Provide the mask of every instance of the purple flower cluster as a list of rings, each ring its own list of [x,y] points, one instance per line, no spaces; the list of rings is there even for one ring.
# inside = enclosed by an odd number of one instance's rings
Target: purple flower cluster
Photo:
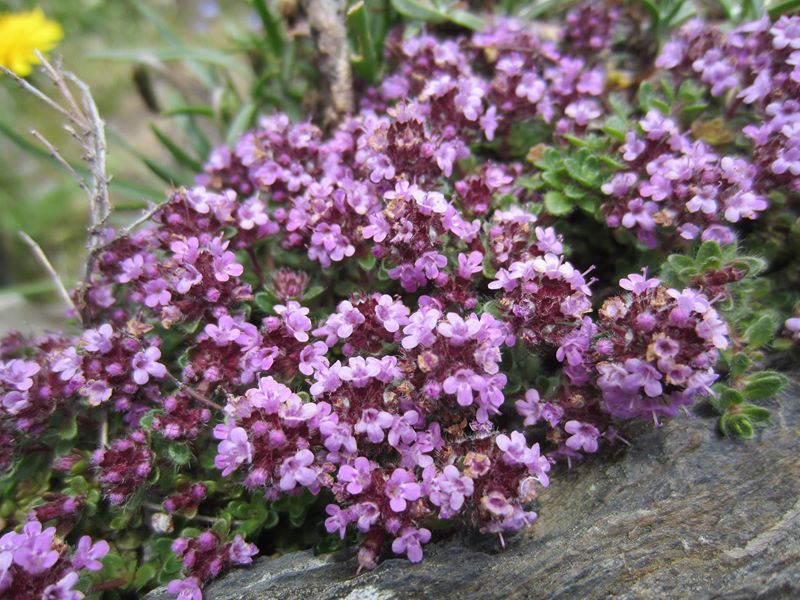
[[[75,589],[81,570],[98,571],[103,567],[101,561],[109,551],[109,544],[103,540],[93,544],[88,536],[81,537],[72,553],[56,533],[56,527],[44,528],[39,520],[30,520],[23,527],[21,532],[10,532],[0,537],[0,595],[10,600],[25,600],[39,598],[50,600],[81,600],[85,594]]]
[[[733,156],[720,156],[702,141],[694,141],[688,134],[680,132],[675,121],[652,109],[639,122],[639,132],[629,132],[620,152],[628,169],[617,173],[602,187],[602,191],[613,199],[603,207],[607,224],[611,227],[623,227],[636,233],[638,240],[650,247],[656,247],[658,230],[674,232],[686,240],[699,239],[730,243],[737,239],[731,225],[743,219],[756,219],[768,204],[757,183],[758,169],[744,158]]]
[[[800,101],[800,16],[783,16],[774,23],[766,16],[760,20],[744,24],[728,33],[716,29],[697,19],[684,25],[664,48],[656,63],[659,67],[674,71],[677,75],[697,77],[709,87],[712,95],[718,97],[731,91],[735,93],[736,105],[729,108],[729,112],[742,104],[752,108],[756,122],[746,125],[742,131],[753,143],[753,162],[758,168],[758,190],[764,192],[780,185],[800,192]]]
[[[148,446],[146,436],[140,431],[135,431],[125,438],[113,440],[109,447],[96,450],[92,458],[98,473],[98,479],[110,503],[116,505],[122,504],[144,485],[153,468],[154,455]]]
[[[179,537],[172,542],[172,551],[181,558],[184,569],[188,575],[184,578],[173,580],[168,584],[168,591],[176,596],[178,600],[202,600],[201,585],[207,581],[214,578],[231,565],[246,565],[252,563],[252,557],[259,552],[253,544],[248,544],[238,535],[231,541],[227,543],[220,539],[218,535],[211,531],[204,531],[195,538]]]
[[[359,536],[359,564],[370,569],[389,551],[419,562],[436,518],[497,535],[520,530],[537,519],[529,504],[541,486],[548,486],[557,460],[573,461],[617,438],[614,428],[623,419],[668,417],[710,391],[717,352],[727,346],[727,327],[709,301],[725,295],[710,285],[676,291],[645,275],[631,274],[619,283],[624,291],[593,311],[590,271],[567,262],[568,248],[548,215],[539,216],[540,198],[520,181],[526,166],[505,159],[505,137],[522,121],[540,120],[561,134],[582,134],[604,116],[605,70],[596,55],[610,44],[617,15],[587,5],[570,14],[562,44],[542,40],[518,23],[504,19],[470,38],[389,37],[387,52],[395,67],[378,88],[364,92],[360,110],[327,133],[309,123],[293,123],[283,114],[266,116],[231,149],[215,150],[193,188],[176,190],[140,232],[108,238],[88,282],[83,331],[73,337],[50,335],[30,340],[9,336],[0,345],[0,462],[7,464],[67,418],[77,416],[112,439],[76,435],[82,447],[55,459],[53,466],[66,473],[92,452],[92,478],[110,504],[139,510],[138,498],[179,518],[218,508],[242,489],[271,501],[288,496],[328,493],[325,527],[330,534]],[[671,119],[651,111],[621,149],[628,168],[605,185],[607,223],[635,231],[641,241],[652,246],[659,226],[688,239],[734,240],[731,224],[756,217],[767,207],[758,162],[719,154],[680,131]],[[238,536],[228,542],[215,529],[173,542],[186,577],[170,582],[169,590],[183,600],[201,598],[200,586],[229,566],[249,563],[257,550]],[[37,507],[36,518],[69,523],[80,513],[85,498],[62,494]],[[17,580],[30,563],[0,545],[0,565]],[[39,527],[36,563],[65,561]],[[81,541],[72,568],[93,568],[101,552]],[[179,476],[165,477],[160,449],[167,448]],[[530,385],[541,374],[553,381],[546,398]],[[65,569],[58,577],[67,599],[75,578]],[[538,363],[535,376],[527,372],[527,360]],[[561,51],[572,45],[578,57]]]
[[[718,377],[714,370],[719,351],[728,348],[728,326],[701,292],[691,289],[676,290],[664,287],[657,278],[649,278],[645,275],[632,274],[620,281],[620,286],[629,293],[606,300],[602,308],[592,349],[595,355],[597,377],[596,386],[601,390],[603,410],[613,416],[627,419],[651,415],[658,424],[658,416],[673,417],[681,406],[689,406],[696,398],[712,394],[710,387]]]
[[[246,487],[263,488],[270,499],[305,488],[316,494],[324,487],[333,491],[338,504],[328,506],[327,530],[343,535],[351,523],[365,536],[360,559],[362,566],[373,567],[387,534],[395,539],[391,547],[417,561],[421,556],[421,545],[431,537],[421,524],[436,513],[442,518],[464,517],[488,527],[515,530],[535,517],[521,508],[533,489],[529,482],[521,496],[519,483],[527,477],[544,477],[551,463],[539,455],[538,444],[530,451],[518,432],[512,450],[492,443],[490,418],[503,406],[506,376],[498,371],[502,345],[514,342],[508,326],[488,315],[443,313],[441,304],[431,297],[420,297],[420,307],[413,312],[398,299],[380,294],[344,302],[312,334],[323,341],[310,340],[300,354],[300,370],[309,377],[311,401],[306,401],[269,375],[241,396],[230,397],[225,409],[229,419],[213,431],[219,442],[216,464],[224,476],[244,470]],[[445,465],[435,466],[433,455],[444,447],[444,433],[462,436]],[[488,512],[481,508],[488,493],[504,498],[507,510]],[[490,461],[502,460],[502,451],[526,456],[499,470],[489,470]],[[466,428],[482,433],[474,443],[462,434]],[[347,360],[328,358],[337,347]],[[387,344],[393,344],[397,353],[381,352]],[[365,357],[355,354],[356,348],[373,352]],[[479,461],[465,458],[480,449]]]
[[[609,48],[614,40],[615,28],[620,16],[620,10],[616,7],[610,7],[602,3],[585,2],[568,12],[565,19],[565,26],[562,31],[562,38],[564,45],[574,52],[578,52],[591,56]]]

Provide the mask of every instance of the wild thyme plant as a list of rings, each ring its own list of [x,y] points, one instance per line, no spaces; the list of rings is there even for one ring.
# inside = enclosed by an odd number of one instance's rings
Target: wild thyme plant
[[[358,546],[358,565],[368,570],[392,554],[420,562],[425,544],[458,525],[502,537],[533,524],[536,492],[587,455],[624,442],[630,421],[662,422],[706,399],[721,412],[721,432],[747,438],[769,421],[769,410],[752,403],[772,396],[787,382],[783,374],[758,369],[770,344],[789,352],[800,335],[797,315],[797,226],[800,17],[763,18],[725,33],[702,21],[687,22],[666,45],[640,87],[611,78],[626,30],[639,26],[629,13],[588,3],[569,13],[555,40],[540,36],[524,21],[496,17],[473,35],[392,32],[386,40],[386,76],[359,95],[358,110],[327,129],[277,113],[262,116],[257,127],[212,153],[193,187],[178,188],[137,226],[117,231],[97,221],[88,278],[71,296],[81,327],[29,337],[10,333],[0,347],[1,515],[9,532],[0,539],[0,593],[9,598],[68,598],[131,593],[165,583],[179,599],[200,598],[202,584],[259,553],[305,546],[328,551],[344,543]],[[748,254],[765,238],[783,240],[783,247],[757,257]]]

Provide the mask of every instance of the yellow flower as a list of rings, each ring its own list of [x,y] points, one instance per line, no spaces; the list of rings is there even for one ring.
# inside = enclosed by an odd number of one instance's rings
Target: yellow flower
[[[63,37],[63,30],[59,23],[47,19],[41,9],[36,9],[28,12],[0,14],[0,64],[22,77],[30,74],[34,65],[40,62],[33,51],[38,50],[43,53],[53,49]]]

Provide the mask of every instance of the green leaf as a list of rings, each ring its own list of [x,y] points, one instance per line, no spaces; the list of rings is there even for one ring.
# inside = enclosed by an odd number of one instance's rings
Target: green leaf
[[[659,27],[660,23],[661,14],[657,4],[650,0],[637,0],[645,9],[648,13],[650,17],[651,21],[651,26],[654,30]]]
[[[754,430],[752,424],[747,416],[742,414],[728,414],[722,416],[720,420],[720,428],[722,433],[730,437],[739,437],[743,439],[751,439],[754,435]]]
[[[563,169],[563,161],[559,151],[551,147],[547,147],[541,157],[534,163],[536,167],[546,171],[559,170]]]
[[[319,284],[311,285],[308,290],[303,294],[303,300],[310,300],[315,298],[321,295],[327,288]]]
[[[253,102],[247,102],[242,105],[230,125],[226,137],[226,143],[232,148],[245,131],[252,127],[258,108]]]
[[[369,83],[374,83],[377,79],[380,58],[376,50],[369,21],[369,15],[364,0],[360,0],[348,9],[347,18],[349,28],[353,33],[356,40],[359,54],[358,59],[353,61],[359,69],[361,77]]]
[[[164,585],[176,577],[182,570],[182,563],[180,558],[174,553],[168,553],[163,559],[161,563],[161,568],[157,577],[157,583],[160,585]]]
[[[628,121],[616,115],[611,115],[606,121],[602,129],[605,133],[619,141],[624,141],[626,133],[629,129]]]
[[[156,576],[157,572],[156,567],[149,563],[147,563],[140,566],[137,570],[133,580],[132,585],[137,591],[143,588]]]
[[[123,48],[101,51],[88,54],[87,58],[97,60],[108,60],[151,64],[159,62],[184,61],[209,64],[247,76],[251,74],[250,69],[242,62],[231,55],[209,48],[179,46],[159,49],[147,48]]]
[[[550,214],[554,216],[562,216],[568,214],[573,209],[574,205],[565,195],[560,192],[553,190],[546,192],[544,199],[545,207]]]
[[[182,148],[172,140],[155,125],[151,123],[150,127],[154,134],[173,157],[181,166],[193,172],[198,172],[202,171],[203,167],[202,163],[190,155]]]
[[[58,435],[61,440],[74,440],[78,432],[76,415],[72,414],[68,414],[63,419],[59,427]]]
[[[87,480],[82,476],[76,476],[71,478],[70,478],[68,483],[70,488],[74,493],[83,495],[87,494],[89,490],[89,486]]]
[[[710,258],[716,258],[721,261],[723,255],[721,248],[718,242],[711,240],[702,243],[697,252],[696,259],[696,263],[701,264]]]
[[[448,20],[467,29],[474,31],[482,31],[486,25],[485,21],[473,13],[460,9],[455,9],[447,11],[446,15]]]
[[[744,337],[749,347],[754,349],[762,347],[772,339],[776,328],[776,325],[771,316],[764,314],[749,326],[747,328],[744,333]]]
[[[771,420],[771,411],[766,408],[750,404],[746,404],[738,408],[738,412],[745,415],[756,425],[765,425]]]
[[[368,272],[374,269],[377,261],[376,257],[370,251],[366,256],[358,258],[357,261],[359,265],[363,270]]]
[[[640,86],[638,92],[638,102],[643,111],[649,111],[652,106],[652,102],[654,95],[654,89],[652,83],[645,81]]]
[[[257,292],[254,297],[254,301],[257,307],[263,312],[267,314],[274,314],[274,303],[271,295],[266,292]]]
[[[162,113],[165,117],[182,116],[190,115],[197,116],[203,116],[213,118],[215,115],[213,108],[207,106],[197,105],[193,106],[189,105],[184,105],[171,108],[166,110]]]
[[[556,171],[545,171],[541,176],[542,180],[550,187],[556,189],[563,189],[564,184]]]
[[[252,3],[262,23],[266,37],[267,44],[275,56],[280,56],[282,52],[284,44],[284,39],[282,31],[280,18],[273,14],[265,0],[252,0]]]
[[[727,387],[720,391],[716,399],[715,404],[721,409],[727,409],[732,406],[741,404],[745,401],[743,396],[738,390]]]
[[[751,359],[743,352],[739,352],[733,356],[730,362],[730,374],[732,378],[736,378],[744,374],[753,364]]]
[[[183,466],[189,464],[189,463],[193,457],[193,455],[188,445],[182,444],[170,444],[167,448],[167,455],[170,461],[179,466]]]
[[[271,529],[277,525],[280,519],[275,511],[271,510],[265,515],[261,525],[264,529]]]
[[[145,157],[140,158],[147,168],[160,179],[169,185],[175,187],[189,183],[187,178],[169,169],[163,167],[154,161]]]
[[[436,24],[448,21],[465,28],[475,31],[480,31],[485,27],[485,23],[480,17],[462,9],[454,8],[442,9],[425,0],[391,0],[392,7],[403,16],[413,19]]]
[[[446,20],[444,14],[430,3],[424,0],[391,0],[392,7],[399,13],[404,16],[413,19],[434,23],[440,23]]]
[[[770,7],[768,11],[769,16],[774,19],[781,15],[800,10],[800,0],[785,0],[787,1],[780,2]]]
[[[684,269],[693,269],[695,264],[693,259],[689,257],[682,255],[670,255],[667,260],[670,266],[676,271],[680,271]]]
[[[717,0],[717,3],[727,19],[731,20],[734,16],[737,11],[734,7],[730,0]]]
[[[758,400],[770,398],[776,394],[788,384],[788,378],[783,374],[773,371],[763,371],[752,375],[748,377],[742,390],[744,397],[748,400]]]

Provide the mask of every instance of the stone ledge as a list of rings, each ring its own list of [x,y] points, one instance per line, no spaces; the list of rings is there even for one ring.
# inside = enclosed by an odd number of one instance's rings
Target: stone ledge
[[[777,599],[800,598],[800,384],[795,384],[772,403],[775,424],[754,441],[740,443],[718,437],[711,419],[682,417],[657,430],[646,430],[636,437],[633,448],[614,457],[593,457],[570,473],[554,477],[551,487],[539,494],[539,521],[526,533],[509,540],[508,548],[500,553],[495,538],[474,539],[466,536],[425,546],[425,560],[417,566],[400,559],[385,560],[375,571],[356,576],[355,560],[339,561],[302,552],[273,559],[259,558],[251,568],[235,570],[207,587],[205,597],[214,600],[263,600],[526,599],[608,598]],[[148,600],[170,598],[162,589],[147,595]]]

